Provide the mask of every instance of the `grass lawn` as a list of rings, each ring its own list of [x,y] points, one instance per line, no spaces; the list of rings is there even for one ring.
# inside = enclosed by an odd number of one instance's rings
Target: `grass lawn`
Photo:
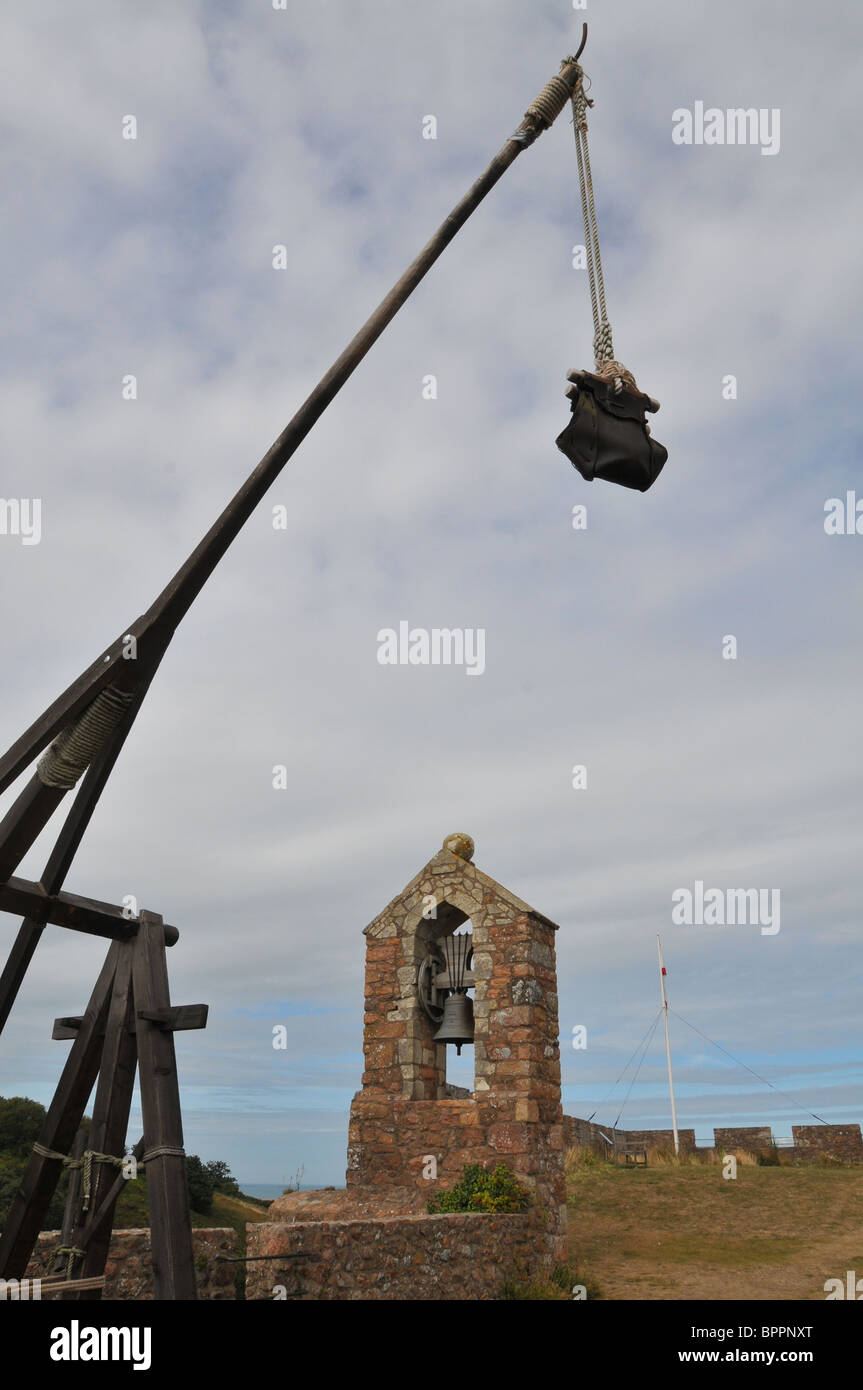
[[[192,1228],[217,1228],[232,1227],[239,1232],[244,1245],[245,1223],[266,1221],[269,1202],[263,1201],[240,1194],[236,1196],[215,1192],[212,1211],[207,1215],[194,1211],[190,1212]],[[114,1222],[114,1229],[124,1228],[145,1227],[149,1225],[147,1201],[146,1179],[125,1183],[118,1200]]]
[[[597,1283],[604,1298],[644,1300],[763,1300],[767,1299],[824,1300],[824,1282],[854,1269],[863,1278],[863,1168],[809,1165],[765,1167],[738,1164],[736,1180],[724,1180],[719,1164],[655,1164],[639,1170],[599,1161],[568,1165],[569,1252],[571,1263]]]

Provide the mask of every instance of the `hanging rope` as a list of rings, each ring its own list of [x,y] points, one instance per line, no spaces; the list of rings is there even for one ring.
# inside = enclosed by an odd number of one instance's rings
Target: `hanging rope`
[[[620,393],[624,385],[638,391],[632,372],[615,359],[611,326],[608,318],[587,133],[587,108],[594,103],[585,93],[583,76],[579,81],[572,96],[573,124],[579,179],[580,194],[585,233],[585,246],[594,330],[593,344],[596,374],[604,378],[613,380],[615,393]]]

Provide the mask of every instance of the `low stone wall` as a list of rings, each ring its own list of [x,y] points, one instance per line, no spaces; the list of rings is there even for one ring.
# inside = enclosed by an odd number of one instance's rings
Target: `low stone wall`
[[[637,1144],[648,1149],[673,1149],[673,1131],[669,1129],[657,1130],[617,1130],[575,1117],[563,1115],[564,1147],[588,1147],[597,1153],[609,1158],[625,1152],[627,1145]],[[782,1147],[781,1152],[786,1158],[814,1162],[819,1158],[829,1157],[848,1162],[863,1163],[863,1140],[860,1124],[836,1125],[823,1124],[811,1126],[792,1126],[794,1147]],[[771,1126],[714,1127],[714,1150],[718,1155],[736,1150],[759,1153],[772,1149],[774,1144]],[[697,1149],[694,1129],[678,1131],[681,1153],[696,1152],[706,1157],[713,1151],[707,1148]]]
[[[634,1130],[625,1132],[625,1139],[628,1145],[634,1145],[647,1149],[658,1149],[674,1151],[674,1134],[672,1129],[658,1129],[656,1130]],[[694,1129],[679,1129],[678,1132],[679,1150],[682,1154],[696,1151],[695,1133]]]
[[[798,1156],[813,1159],[824,1156],[828,1156],[848,1161],[863,1162],[863,1142],[860,1125],[841,1125],[791,1126],[794,1140],[794,1151]]]
[[[541,1246],[534,1221],[526,1214],[504,1215],[447,1214],[401,1217],[373,1220],[248,1224],[247,1228],[247,1256],[279,1255],[285,1258],[247,1263],[246,1300],[445,1300],[492,1300],[500,1297],[506,1277],[529,1278],[539,1270]]]
[[[102,1298],[110,1300],[152,1300],[154,1296],[150,1236],[150,1229],[122,1229],[113,1232],[106,1265],[106,1282]],[[193,1231],[198,1300],[232,1300],[236,1297],[234,1284],[237,1265],[215,1259],[216,1255],[237,1256],[238,1234],[233,1228],[204,1228]],[[53,1260],[53,1253],[60,1241],[60,1232],[42,1232],[39,1237],[25,1275],[30,1279],[47,1277]]]
[[[714,1146],[719,1153],[726,1153],[738,1150],[751,1153],[758,1153],[770,1149],[773,1143],[773,1138],[770,1126],[749,1126],[745,1127],[736,1127],[714,1128]]]
[[[648,1149],[674,1149],[673,1130],[618,1130],[606,1125],[600,1125],[575,1117],[563,1116],[564,1147],[589,1147],[602,1156],[610,1158],[626,1152],[627,1145],[633,1145]],[[696,1148],[694,1129],[680,1129],[678,1133],[680,1152],[693,1152]]]
[[[625,1133],[606,1125],[598,1125],[581,1118],[563,1115],[563,1140],[565,1149],[573,1147],[589,1148],[606,1157],[611,1157],[618,1151],[622,1152],[625,1144]]]

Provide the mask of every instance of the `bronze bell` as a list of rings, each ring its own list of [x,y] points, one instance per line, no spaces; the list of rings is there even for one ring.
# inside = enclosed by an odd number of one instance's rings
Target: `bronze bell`
[[[448,996],[444,1002],[443,1016],[439,1030],[435,1035],[433,1041],[454,1044],[459,1057],[462,1045],[474,1041],[474,1028],[473,1005],[471,1000],[465,993],[453,993]]]

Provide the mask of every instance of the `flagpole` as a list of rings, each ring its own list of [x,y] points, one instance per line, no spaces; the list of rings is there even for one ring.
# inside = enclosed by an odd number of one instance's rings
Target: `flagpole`
[[[672,1121],[675,1155],[679,1155],[679,1137],[678,1133],[674,1092],[669,1038],[668,1007],[665,984],[666,978],[666,971],[663,960],[660,938],[657,934],[661,992],[665,1031],[665,1038]]]

